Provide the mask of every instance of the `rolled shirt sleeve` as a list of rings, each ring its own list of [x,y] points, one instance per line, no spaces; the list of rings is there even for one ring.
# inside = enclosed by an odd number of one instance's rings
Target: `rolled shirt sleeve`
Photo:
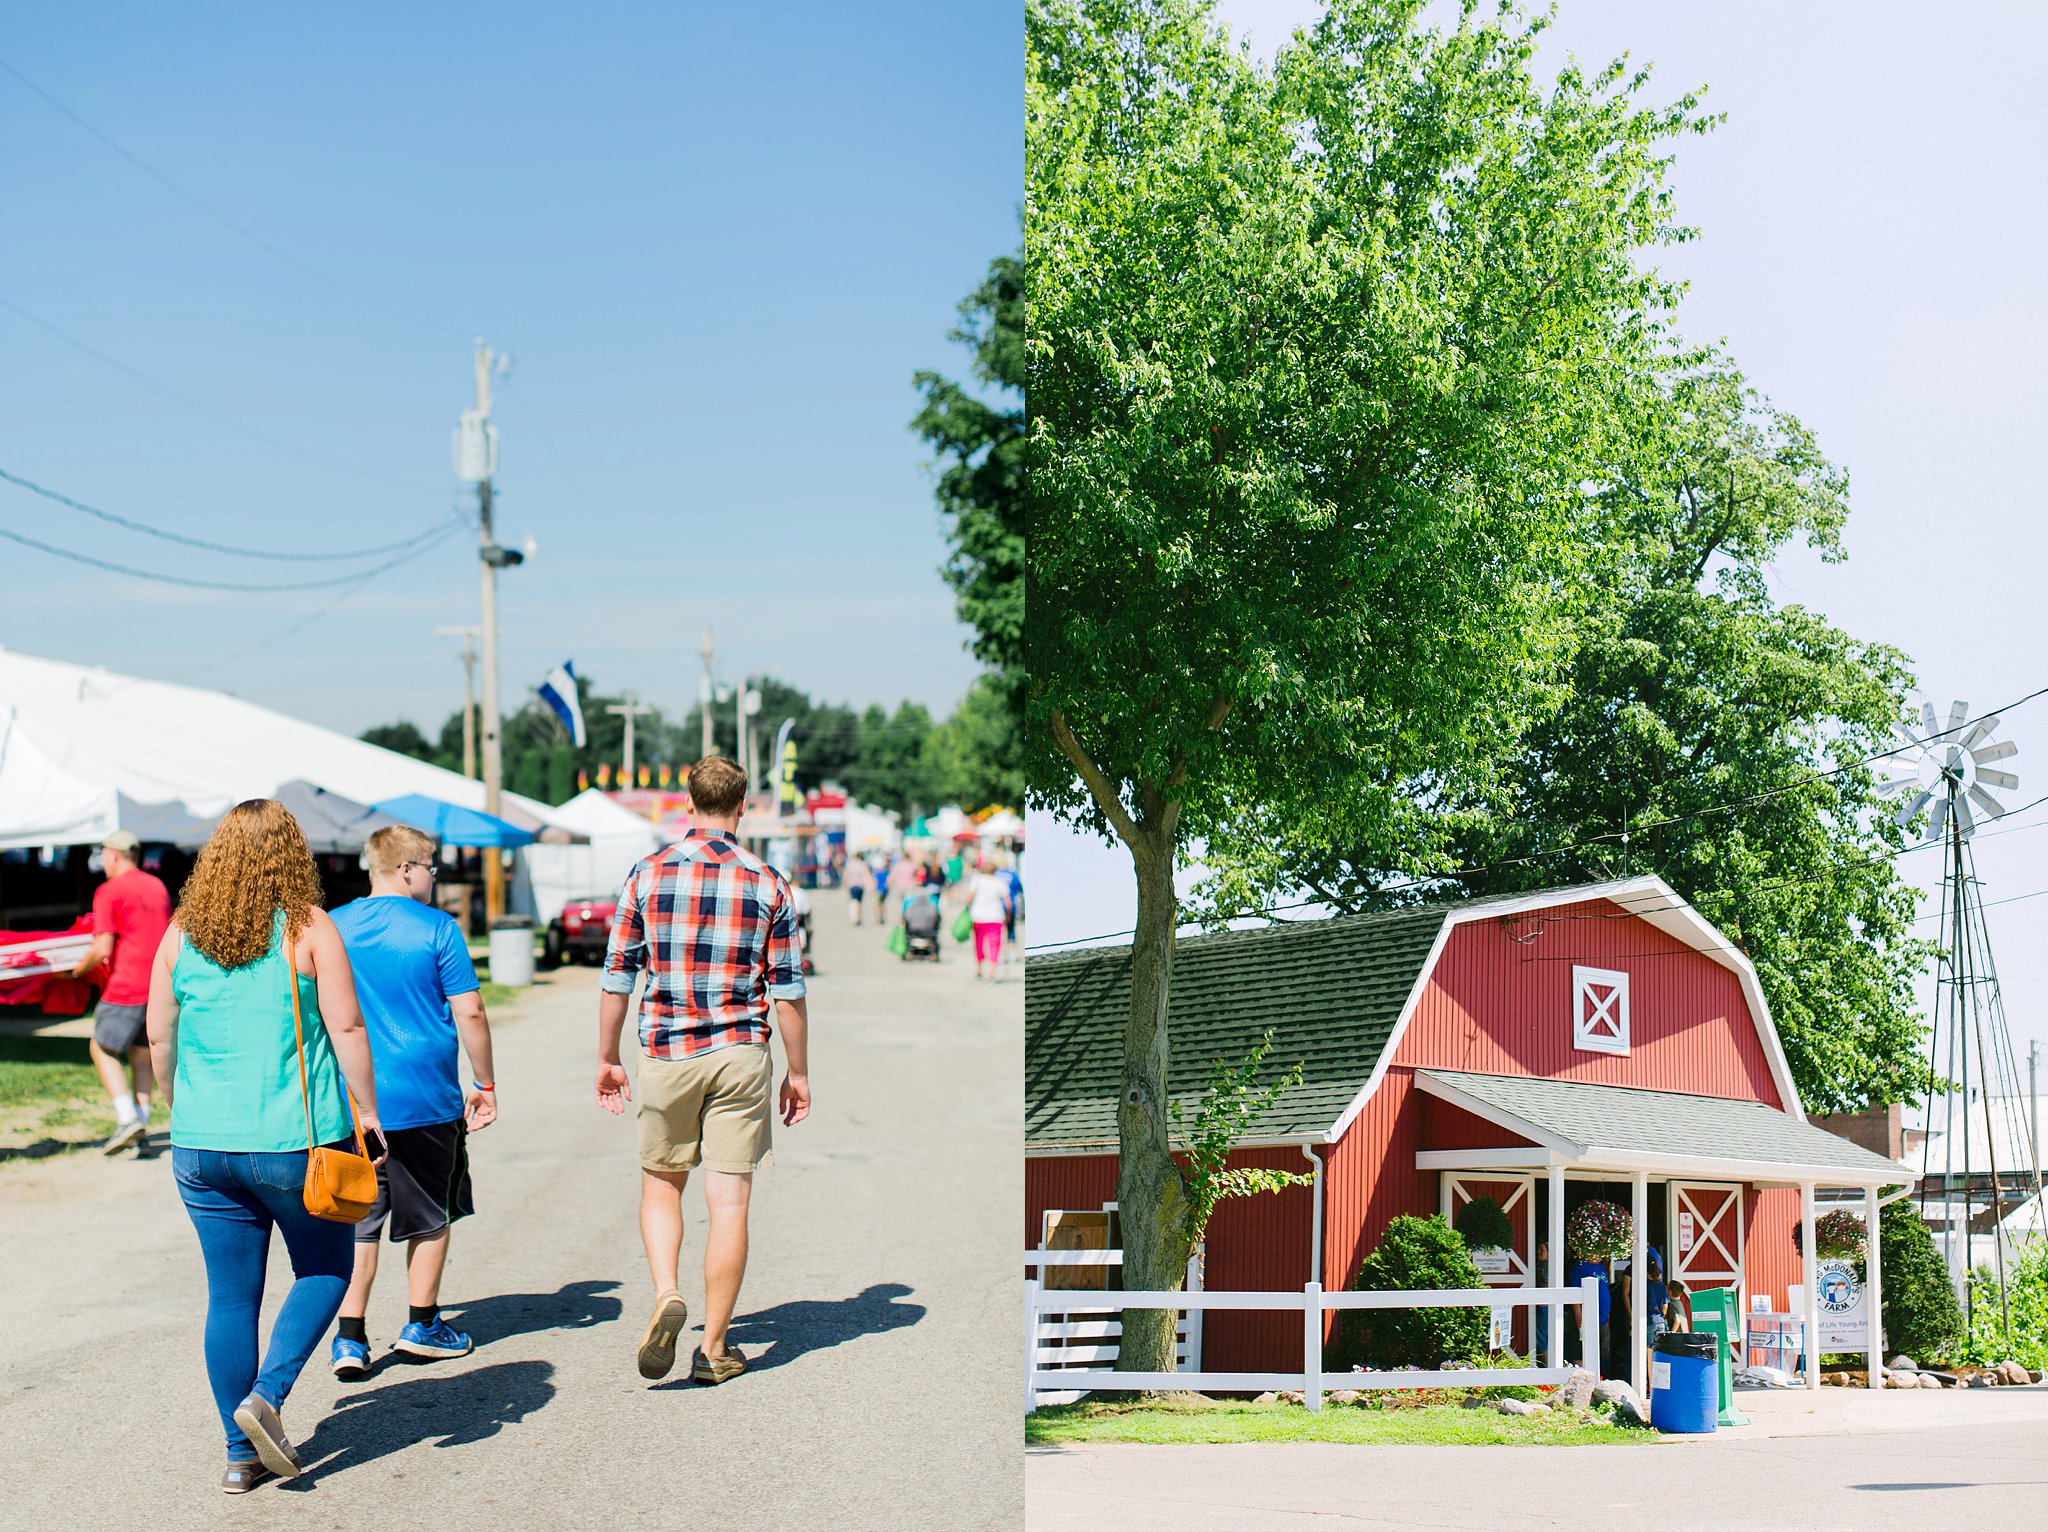
[[[775,879],[777,902],[771,914],[765,954],[765,965],[769,995],[772,1000],[791,1001],[803,998],[806,993],[794,899],[785,881],[778,874]]]
[[[638,975],[646,964],[647,950],[641,880],[647,864],[643,862],[635,867],[623,886],[610,931],[600,986],[606,992],[631,995]]]

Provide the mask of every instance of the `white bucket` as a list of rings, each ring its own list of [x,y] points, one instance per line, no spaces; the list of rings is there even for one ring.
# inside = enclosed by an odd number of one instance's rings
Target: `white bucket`
[[[490,979],[496,984],[513,987],[524,987],[532,985],[535,968],[532,922],[522,917],[511,917],[495,922],[489,934],[488,944]]]

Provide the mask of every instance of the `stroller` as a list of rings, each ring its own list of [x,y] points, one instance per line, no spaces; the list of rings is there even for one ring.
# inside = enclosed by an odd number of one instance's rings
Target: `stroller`
[[[923,960],[938,961],[940,953],[939,932],[941,917],[938,900],[935,893],[921,893],[906,900],[902,916],[907,946],[902,955],[904,961]]]

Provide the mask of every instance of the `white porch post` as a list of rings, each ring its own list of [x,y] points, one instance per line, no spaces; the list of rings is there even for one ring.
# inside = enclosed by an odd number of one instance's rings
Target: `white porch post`
[[[1814,1182],[1805,1182],[1800,1186],[1803,1278],[1802,1305],[1803,1353],[1806,1388],[1820,1388],[1819,1375],[1817,1263],[1815,1253]]]
[[[1632,1241],[1629,1303],[1631,1322],[1629,1380],[1639,1399],[1647,1400],[1646,1354],[1648,1342],[1646,1305],[1647,1300],[1648,1198],[1648,1172],[1639,1170],[1632,1176]]]
[[[1549,1260],[1546,1281],[1551,1288],[1561,1288],[1564,1284],[1565,1171],[1563,1165],[1553,1164],[1548,1171],[1548,1236]],[[1564,1305],[1554,1301],[1549,1305],[1547,1366],[1557,1368],[1563,1365]]]
[[[1865,1188],[1864,1211],[1866,1230],[1866,1276],[1864,1302],[1869,1324],[1867,1362],[1867,1385],[1874,1389],[1883,1387],[1884,1337],[1882,1331],[1882,1314],[1880,1269],[1878,1188],[1870,1186]]]

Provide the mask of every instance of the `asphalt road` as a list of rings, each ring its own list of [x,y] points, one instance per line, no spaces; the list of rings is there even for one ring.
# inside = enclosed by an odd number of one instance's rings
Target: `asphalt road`
[[[1755,1427],[1635,1445],[1569,1447],[1276,1445],[1180,1446],[1097,1445],[1030,1449],[1027,1465],[1030,1532],[1301,1532],[1343,1529],[1455,1529],[1459,1532],[1647,1532],[1865,1532],[1873,1526],[2038,1526],[2048,1486],[2048,1387],[1933,1394],[1849,1390],[1738,1396]]]
[[[316,1355],[283,1413],[312,1471],[233,1500],[217,1490],[223,1448],[202,1369],[203,1269],[163,1155],[149,1161],[88,1155],[0,1166],[0,1527],[10,1532],[168,1532],[224,1525],[321,1529],[798,1527],[832,1529],[1009,1529],[1022,1524],[1023,1469],[1015,1385],[1023,1360],[1014,1213],[1021,1200],[1021,968],[1003,985],[974,984],[964,950],[948,942],[943,965],[907,967],[883,952],[878,929],[845,927],[843,900],[819,898],[810,1121],[777,1133],[776,1160],[756,1184],[751,1266],[731,1335],[757,1361],[748,1376],[716,1389],[640,1380],[633,1359],[651,1297],[637,1235],[633,1119],[613,1120],[591,1100],[596,980],[589,969],[551,975],[496,1025],[502,1119],[472,1141],[478,1215],[457,1227],[443,1307],[478,1343],[471,1357],[444,1363],[385,1362],[363,1383],[337,1384]],[[369,1314],[373,1348],[381,1354],[405,1319],[403,1282],[390,1262]],[[683,1289],[695,1317],[701,1309],[702,1202],[691,1188]],[[271,1265],[270,1307],[289,1280],[279,1241]]]

